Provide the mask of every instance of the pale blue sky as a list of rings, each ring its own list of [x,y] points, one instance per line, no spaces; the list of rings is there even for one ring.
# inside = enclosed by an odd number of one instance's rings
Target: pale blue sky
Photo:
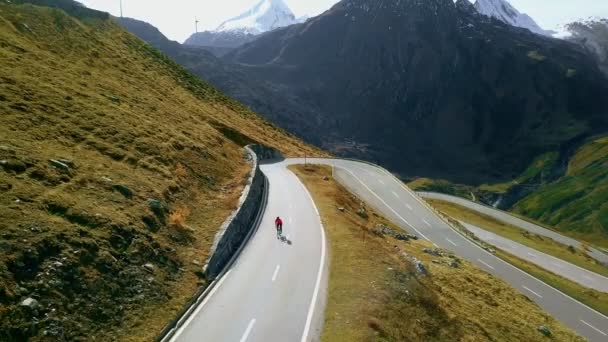
[[[169,1],[151,0],[123,0],[124,15],[146,21],[157,27],[170,38],[182,42],[194,31],[194,16],[199,17],[199,30],[213,29],[226,19],[237,15],[251,7],[260,0],[173,0]],[[546,29],[555,29],[560,25],[592,16],[608,18],[608,0],[509,0],[512,4],[522,12],[527,13],[537,21],[539,25]],[[330,8],[337,0],[284,0],[297,16],[306,15],[316,15]],[[119,14],[119,0],[79,0],[90,7],[106,11],[115,15]]]

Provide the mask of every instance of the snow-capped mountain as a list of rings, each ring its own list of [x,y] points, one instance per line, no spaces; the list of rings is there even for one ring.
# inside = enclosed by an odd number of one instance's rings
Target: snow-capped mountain
[[[297,18],[283,0],[260,0],[255,6],[240,15],[225,21],[214,30],[196,33],[186,40],[185,44],[192,45],[216,47],[236,47],[252,40],[258,35],[275,29],[305,21],[307,17]]]
[[[221,24],[215,31],[219,32],[234,31],[239,31],[245,33],[257,35],[277,28],[286,26],[297,23],[295,16],[283,0],[262,0],[254,6],[254,7],[242,14],[234,18],[228,20]]]
[[[531,17],[524,13],[521,13],[506,0],[477,0],[475,3],[475,7],[479,13],[491,17],[493,17],[510,25],[527,29],[537,34],[550,36],[553,32],[542,29]]]

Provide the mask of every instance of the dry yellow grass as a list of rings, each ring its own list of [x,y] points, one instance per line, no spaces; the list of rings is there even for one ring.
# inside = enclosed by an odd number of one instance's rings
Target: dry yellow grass
[[[328,238],[330,253],[329,293],[325,313],[325,324],[322,336],[322,341],[486,341],[490,340],[511,341],[537,341],[545,338],[536,330],[541,324],[547,325],[553,332],[553,341],[582,341],[582,339],[541,310],[536,304],[502,281],[464,261],[460,261],[460,268],[449,267],[445,263],[456,259],[448,257],[436,257],[422,252],[430,244],[420,241],[403,242],[371,233],[371,229],[378,224],[392,225],[368,208],[369,218],[365,219],[355,214],[361,206],[361,202],[332,180],[324,181],[324,177],[331,176],[330,168],[315,166],[296,166],[292,168],[309,189],[321,214]],[[429,276],[423,277],[414,272],[411,263],[402,257],[403,252],[422,260],[429,270]],[[345,212],[339,211],[337,207],[343,207]],[[435,264],[432,260],[437,260],[442,264]]]
[[[22,340],[40,335],[46,329],[54,339],[60,331],[66,339],[149,341],[172,319],[199,286],[206,283],[200,272],[219,226],[234,209],[251,166],[243,157],[243,144],[256,142],[275,147],[287,155],[324,154],[302,143],[193,76],[106,18],[94,12],[79,11],[77,18],[57,9],[0,2],[0,172],[0,340]],[[37,298],[41,305],[36,331],[30,329],[33,318],[21,312],[17,304],[26,297]]]

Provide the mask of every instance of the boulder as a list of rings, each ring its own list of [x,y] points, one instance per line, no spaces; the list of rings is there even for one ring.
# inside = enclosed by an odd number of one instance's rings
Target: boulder
[[[552,336],[552,333],[549,327],[545,325],[541,325],[536,329],[545,336],[548,337]]]
[[[39,302],[37,300],[30,297],[28,297],[20,303],[20,306],[25,307],[26,307],[31,310],[37,310],[40,306]]]

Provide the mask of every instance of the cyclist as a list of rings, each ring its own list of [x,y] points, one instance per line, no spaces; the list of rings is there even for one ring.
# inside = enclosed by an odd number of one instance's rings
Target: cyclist
[[[283,223],[280,217],[277,216],[275,220],[275,225],[277,232],[277,237],[279,240],[282,234],[282,229]]]

